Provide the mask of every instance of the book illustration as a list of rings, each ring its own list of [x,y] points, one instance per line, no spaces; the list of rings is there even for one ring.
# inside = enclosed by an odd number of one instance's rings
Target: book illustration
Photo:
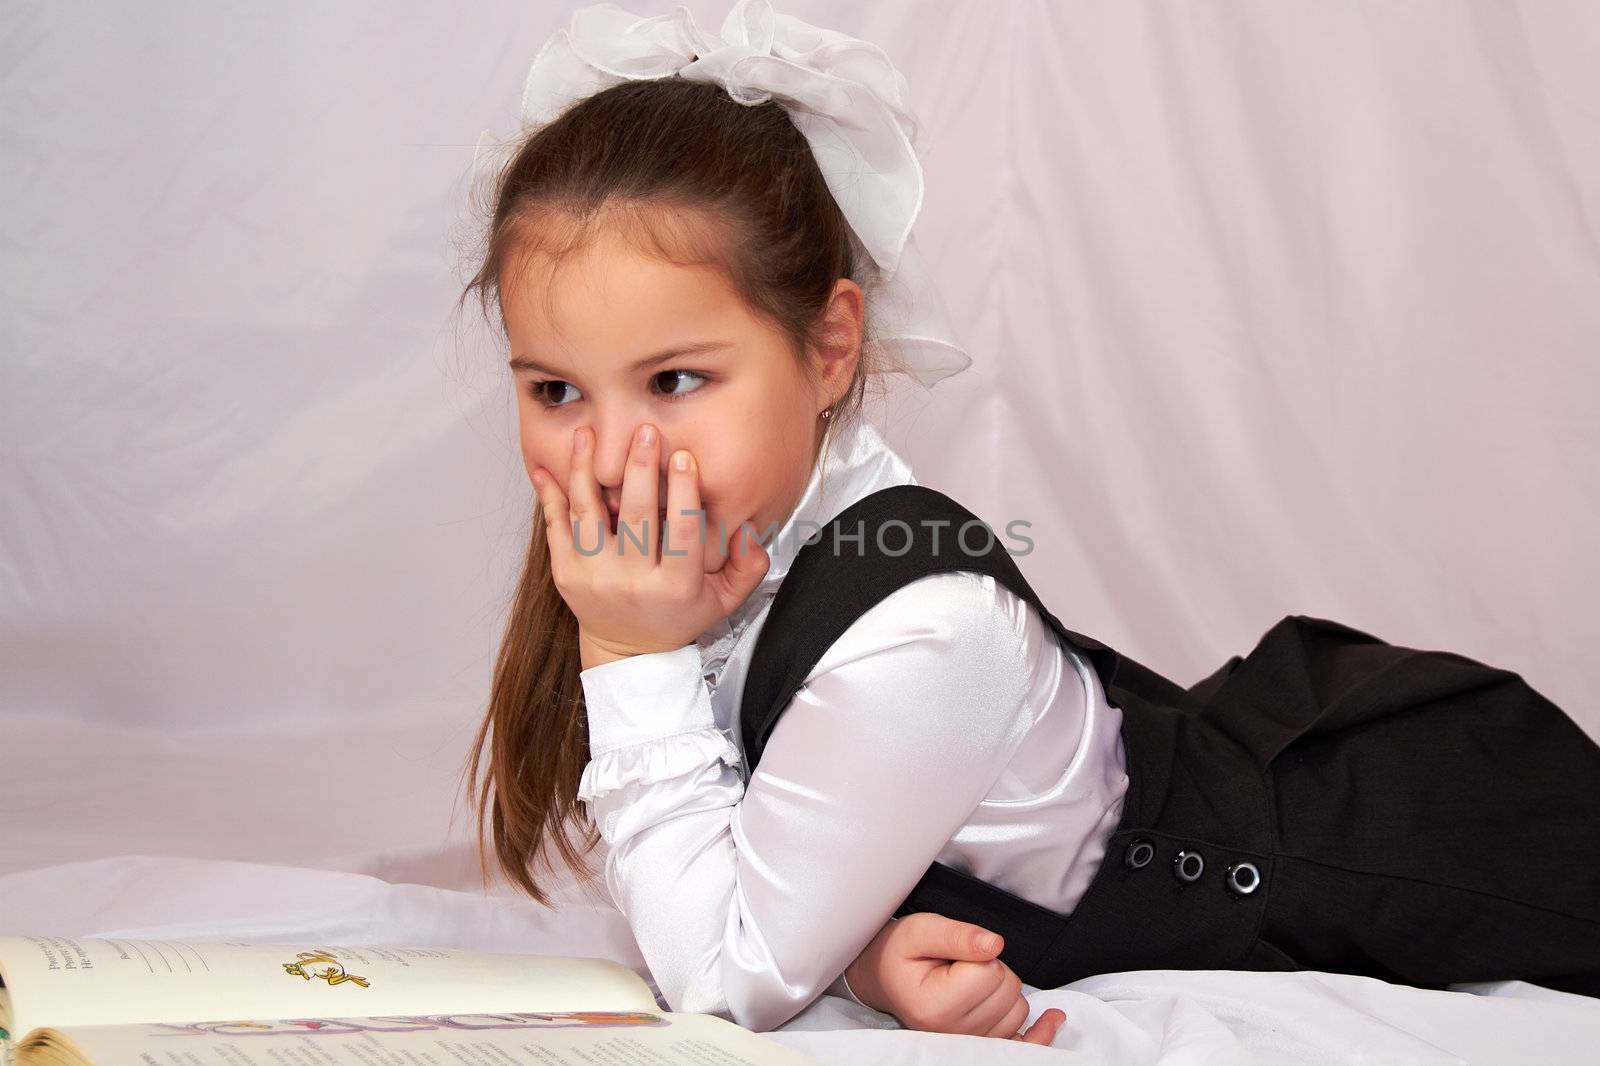
[[[307,1018],[303,1019],[210,1021],[184,1024],[153,1024],[151,1036],[266,1036],[290,1033],[305,1035],[348,1035],[354,1033],[396,1033],[446,1029],[464,1030],[513,1029],[670,1027],[673,1022],[659,1013],[639,1011],[575,1011],[571,1012],[524,1012],[508,1013],[371,1016],[355,1018]]]
[[[326,980],[329,986],[336,985],[347,982],[353,982],[363,988],[371,986],[367,978],[347,973],[342,963],[329,951],[323,949],[313,952],[299,952],[296,962],[282,964],[287,974],[294,976],[299,976],[308,981],[314,977]],[[320,970],[312,969],[308,971],[307,966],[317,963],[326,963],[326,967]]]

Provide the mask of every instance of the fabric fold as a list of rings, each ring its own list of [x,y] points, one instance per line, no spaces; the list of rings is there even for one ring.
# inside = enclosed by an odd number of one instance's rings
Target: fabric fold
[[[720,759],[732,766],[740,765],[741,755],[726,731],[707,727],[612,749],[592,757],[581,775],[577,798],[589,803],[612,791],[629,784],[650,784],[669,779],[711,765]]]

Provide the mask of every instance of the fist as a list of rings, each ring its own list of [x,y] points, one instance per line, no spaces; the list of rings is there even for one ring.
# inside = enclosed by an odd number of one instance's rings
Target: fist
[[[908,1028],[926,1031],[1002,1037],[1049,1045],[1066,1016],[1057,1009],[1046,1010],[1024,1034],[1018,1031],[1032,1009],[1021,993],[1022,980],[997,957],[1003,947],[1002,938],[974,924],[955,921],[933,913],[920,912],[889,921],[846,972],[846,979],[859,999],[878,1010],[893,1014]]]

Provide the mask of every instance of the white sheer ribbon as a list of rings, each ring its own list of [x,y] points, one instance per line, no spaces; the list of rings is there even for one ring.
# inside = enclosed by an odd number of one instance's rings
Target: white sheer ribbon
[[[893,369],[929,386],[970,366],[971,357],[956,341],[938,292],[917,250],[912,228],[923,201],[924,183],[918,143],[921,128],[906,107],[907,82],[879,46],[772,11],[770,0],[737,0],[716,36],[701,31],[684,5],[660,16],[641,17],[607,1],[575,10],[568,26],[552,35],[533,59],[520,108],[524,133],[544,125],[576,102],[620,82],[678,76],[721,84],[733,99],[748,106],[776,100],[807,139],[830,190],[850,226],[862,263],[856,279],[866,297],[868,318]],[[474,180],[499,169],[507,143],[484,131],[474,157]]]

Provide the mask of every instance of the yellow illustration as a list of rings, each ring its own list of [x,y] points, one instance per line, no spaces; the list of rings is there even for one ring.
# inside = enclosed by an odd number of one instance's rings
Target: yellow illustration
[[[362,987],[370,987],[369,981],[363,977],[346,973],[343,964],[339,962],[333,954],[324,949],[314,952],[297,952],[299,962],[283,963],[286,973],[293,976],[299,976],[308,981],[314,977],[326,980],[330,986],[352,981]],[[328,964],[324,969],[316,969],[308,968],[308,964],[324,963]]]

